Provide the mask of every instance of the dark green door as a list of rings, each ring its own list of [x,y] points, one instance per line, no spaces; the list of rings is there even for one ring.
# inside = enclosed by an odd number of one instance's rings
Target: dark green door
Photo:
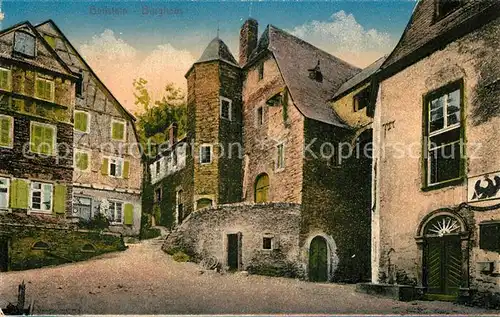
[[[241,247],[241,233],[236,233],[238,234],[228,234],[227,237],[227,264],[229,268],[229,270],[238,270],[240,265]]]
[[[309,280],[315,282],[323,282],[328,280],[328,253],[326,240],[324,238],[317,236],[311,242],[309,253]]]
[[[1,238],[0,236],[0,272],[4,272],[8,270],[8,240],[5,238]]]
[[[457,296],[461,282],[462,270],[462,256],[460,240],[459,236],[445,236],[441,237],[430,238],[426,239],[425,252],[425,256],[424,275],[427,288],[427,294],[431,295],[442,295],[442,299],[452,299]]]

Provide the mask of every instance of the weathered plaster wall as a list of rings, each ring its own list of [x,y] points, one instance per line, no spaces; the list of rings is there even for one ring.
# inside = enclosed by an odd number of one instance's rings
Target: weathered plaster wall
[[[263,56],[264,66],[264,78],[258,81],[258,62],[247,71],[243,87],[243,136],[245,147],[245,152],[248,162],[244,162],[243,194],[244,200],[249,202],[254,201],[254,187],[257,176],[262,173],[267,173],[270,179],[269,200],[276,202],[288,202],[301,203],[301,197],[303,170],[302,166],[304,138],[304,118],[289,98],[287,109],[287,120],[284,120],[283,105],[267,106],[266,101],[286,88],[275,60],[272,56]],[[280,171],[276,171],[277,151],[276,145],[284,141],[285,157],[285,168]],[[263,107],[263,126],[256,126],[257,107]]]
[[[203,209],[191,214],[185,222],[169,235],[162,249],[166,251],[178,248],[200,260],[208,255],[215,256],[223,268],[227,263],[227,234],[241,233],[242,265],[241,269],[257,273],[277,274],[281,272],[286,275],[303,276],[303,265],[298,261],[300,252],[298,239],[299,229],[300,206],[295,204],[280,203],[258,204],[240,204],[221,205],[217,208]],[[264,234],[274,236],[276,245],[275,250],[262,250]]]
[[[332,106],[337,115],[341,118],[341,120],[351,127],[354,128],[360,128],[368,125],[374,120],[367,115],[368,106],[358,111],[354,111],[353,97],[364,89],[371,85],[370,83],[366,83],[355,89],[346,95],[332,103]]]
[[[465,181],[458,185],[422,192],[423,181],[422,152],[422,98],[426,93],[459,79],[463,79],[465,100],[466,172],[468,177],[487,172],[499,171],[500,167],[500,160],[496,154],[498,149],[492,144],[492,140],[499,140],[500,132],[497,128],[500,123],[498,107],[498,84],[500,62],[498,58],[499,47],[500,19],[493,22],[473,32],[391,77],[381,83],[376,110],[375,141],[380,143],[381,151],[377,159],[377,185],[376,209],[374,218],[380,227],[380,233],[374,236],[376,244],[381,246],[373,253],[378,256],[374,259],[375,274],[382,282],[387,275],[387,266],[389,262],[395,265],[398,273],[405,282],[416,281],[421,272],[419,257],[420,252],[415,241],[418,226],[424,217],[436,209],[447,207],[455,207],[467,200],[467,186]],[[483,220],[500,219],[500,211],[475,212],[466,217],[471,234],[472,248],[470,255],[471,288],[498,290],[499,277],[484,277],[476,272],[475,262],[498,258],[498,254],[479,250],[478,245],[478,224]],[[400,150],[393,147],[398,142],[406,151],[402,159]],[[494,89],[481,98],[480,92],[486,89]],[[490,205],[496,202],[483,202],[479,205]],[[394,122],[390,129],[383,124]]]

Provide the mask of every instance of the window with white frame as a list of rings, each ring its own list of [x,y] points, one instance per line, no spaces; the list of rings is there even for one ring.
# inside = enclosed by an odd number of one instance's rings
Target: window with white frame
[[[109,209],[110,219],[111,223],[118,224],[122,224],[123,222],[123,203],[118,201],[109,201]]]
[[[92,217],[92,198],[88,197],[80,196],[75,195],[73,198],[73,213],[74,215],[84,219],[90,220]]]
[[[462,148],[463,138],[461,125],[462,93],[462,82],[456,82],[431,93],[425,98],[426,102],[426,119],[425,140],[427,148],[427,152],[425,157],[427,173],[426,176],[428,186],[434,185],[453,180],[460,179],[462,172]]]
[[[113,177],[120,178],[123,176],[123,159],[119,158],[110,158],[109,161],[109,175]]]
[[[281,170],[285,168],[285,156],[284,143],[282,143],[277,145],[277,162],[276,166],[277,170]]]
[[[200,148],[200,163],[203,164],[210,164],[212,161],[212,146],[210,145],[201,145]]]
[[[0,177],[0,208],[8,208],[9,204],[9,196],[10,182],[10,178]]]
[[[35,92],[35,96],[40,99],[53,102],[54,100],[55,91],[54,80],[42,77],[37,76],[36,81]]]
[[[232,101],[229,99],[224,97],[220,97],[220,112],[221,118],[231,121],[232,117],[231,115],[232,109]]]
[[[12,87],[12,74],[10,69],[0,67],[0,89],[8,91],[11,91]]]
[[[47,212],[51,212],[52,208],[53,198],[53,186],[54,185],[40,182],[31,182],[31,209],[36,211]]]

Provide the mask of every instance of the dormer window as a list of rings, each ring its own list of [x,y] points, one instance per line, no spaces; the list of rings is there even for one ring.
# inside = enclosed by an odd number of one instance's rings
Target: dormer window
[[[360,92],[353,96],[353,107],[355,112],[363,109],[369,106],[370,98],[370,90],[369,88],[365,88]]]
[[[14,38],[14,45],[13,49],[15,53],[21,54],[25,56],[32,57],[36,56],[35,55],[35,48],[36,40],[34,36],[28,33],[19,31],[15,33]]]
[[[320,60],[318,60],[317,65],[313,68],[312,69],[308,69],[309,73],[309,78],[318,82],[322,82],[323,80],[323,76],[320,69]]]
[[[441,19],[450,14],[461,6],[463,0],[437,0],[436,9],[436,19]]]

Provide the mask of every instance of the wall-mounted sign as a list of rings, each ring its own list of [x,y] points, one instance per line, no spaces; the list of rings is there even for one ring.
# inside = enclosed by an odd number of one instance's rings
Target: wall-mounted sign
[[[495,172],[469,178],[468,181],[468,201],[471,202],[484,200],[495,199],[500,199],[500,172]]]

